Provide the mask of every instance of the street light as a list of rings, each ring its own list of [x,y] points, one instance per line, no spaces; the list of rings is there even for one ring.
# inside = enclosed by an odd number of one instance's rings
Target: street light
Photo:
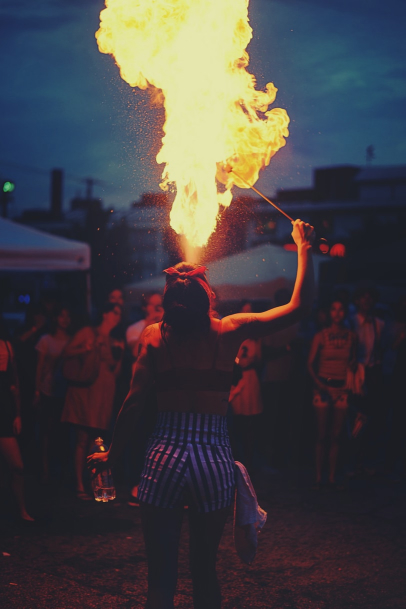
[[[9,193],[13,192],[15,188],[15,184],[13,182],[9,181],[4,181],[2,187],[3,193]]]
[[[0,201],[2,209],[2,217],[7,218],[7,206],[11,199],[11,194],[15,189],[15,183],[9,180],[4,180],[1,182]]]

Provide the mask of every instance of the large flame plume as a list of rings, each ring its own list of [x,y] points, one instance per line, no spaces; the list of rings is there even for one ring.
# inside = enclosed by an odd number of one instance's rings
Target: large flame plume
[[[171,226],[193,246],[203,246],[215,228],[220,205],[228,206],[231,202],[233,185],[247,187],[235,174],[224,169],[226,163],[251,184],[255,183],[261,169],[269,164],[271,158],[285,143],[289,119],[285,110],[277,108],[267,109],[275,100],[277,90],[272,83],[267,84],[264,91],[257,91],[255,77],[247,71],[249,57],[246,48],[253,35],[248,19],[248,0],[106,0],[106,8],[100,13],[101,23],[96,36],[100,52],[113,55],[120,69],[121,77],[133,87],[145,88],[154,87],[162,91],[165,109],[164,137],[156,162],[165,164],[161,185],[163,189],[176,188],[176,196],[171,213]]]

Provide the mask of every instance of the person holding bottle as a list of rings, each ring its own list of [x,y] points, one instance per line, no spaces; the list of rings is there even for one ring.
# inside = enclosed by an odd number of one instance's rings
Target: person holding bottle
[[[63,410],[61,420],[73,424],[75,429],[76,439],[74,462],[75,466],[76,488],[76,497],[84,501],[92,499],[85,489],[83,476],[86,459],[91,444],[95,437],[100,434],[102,430],[109,430],[116,387],[116,379],[119,374],[124,344],[111,337],[111,332],[121,320],[121,308],[113,303],[109,303],[102,309],[100,322],[95,329],[88,325],[79,330],[67,345],[62,353],[62,357],[66,360],[79,357],[88,353],[96,351],[98,355],[98,364],[95,378],[89,383],[71,382],[68,387]]]
[[[178,549],[185,502],[189,505],[190,543],[190,563],[193,585],[193,609],[220,609],[221,595],[216,573],[216,559],[219,542],[234,498],[235,482],[235,466],[229,443],[226,418],[234,361],[240,346],[246,339],[257,339],[296,322],[310,312],[314,294],[313,269],[311,257],[313,227],[298,220],[293,225],[293,237],[298,247],[298,272],[292,299],[287,305],[260,313],[241,313],[218,320],[211,315],[212,292],[206,276],[206,268],[184,262],[168,269],[163,301],[164,314],[162,322],[148,326],[142,334],[130,391],[118,415],[110,449],[105,453],[96,453],[88,457],[89,469],[104,470],[114,464],[129,439],[144,407],[144,399],[151,387],[155,387],[158,405],[158,421],[149,442],[138,493],[148,564],[148,592],[146,609],[172,609],[177,579]]]

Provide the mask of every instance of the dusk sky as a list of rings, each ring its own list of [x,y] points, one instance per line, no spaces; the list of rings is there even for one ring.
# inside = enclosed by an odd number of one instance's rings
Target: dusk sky
[[[102,198],[106,206],[124,209],[146,191],[157,191],[161,171],[155,161],[163,114],[149,109],[148,96],[123,83],[112,57],[99,53],[94,35],[99,23],[99,14],[104,5],[100,0],[2,0],[0,5],[2,93],[0,103],[0,177],[16,181],[15,200],[10,209],[10,216],[19,215],[24,208],[49,206],[49,169],[59,166],[65,170],[64,209],[68,210],[69,198],[84,191],[84,184],[78,179],[90,177],[103,181],[94,188],[94,195]],[[250,22],[255,34],[248,48],[251,59],[249,70],[256,75],[259,87],[270,81],[279,89],[275,106],[285,108],[291,118],[290,133],[286,147],[279,151],[256,185],[271,197],[278,188],[306,187],[311,184],[313,167],[341,164],[364,165],[366,146],[375,145],[375,165],[406,164],[406,79],[405,74],[406,40],[405,32],[406,10],[404,0],[250,0]]]

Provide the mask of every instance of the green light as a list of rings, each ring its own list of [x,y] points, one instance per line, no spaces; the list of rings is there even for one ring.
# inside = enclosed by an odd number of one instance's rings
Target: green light
[[[15,188],[15,184],[13,182],[7,181],[3,183],[3,192],[5,193],[9,193],[13,192]]]

